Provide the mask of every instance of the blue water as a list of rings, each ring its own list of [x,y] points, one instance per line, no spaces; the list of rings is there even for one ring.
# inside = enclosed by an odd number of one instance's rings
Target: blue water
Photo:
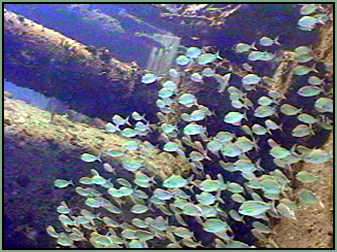
[[[29,88],[20,87],[6,80],[4,82],[4,90],[10,92],[13,98],[21,100],[45,110],[49,109],[48,108],[48,104],[51,98],[44,95]]]

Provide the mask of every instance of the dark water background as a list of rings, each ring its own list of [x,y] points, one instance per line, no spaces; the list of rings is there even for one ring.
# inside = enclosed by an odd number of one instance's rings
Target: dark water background
[[[93,45],[97,47],[105,47],[111,50],[116,58],[129,62],[135,59],[142,68],[146,65],[151,48],[147,43],[131,35],[135,32],[144,30],[151,33],[151,26],[138,24],[131,20],[125,19],[117,14],[123,9],[127,12],[142,19],[146,23],[163,30],[168,31],[182,38],[181,44],[185,46],[214,46],[219,50],[221,55],[233,62],[239,64],[246,62],[246,55],[235,54],[232,49],[239,42],[251,43],[264,36],[269,36],[273,38],[279,35],[282,48],[291,50],[300,45],[311,45],[317,40],[317,30],[310,32],[302,32],[295,26],[300,17],[299,8],[289,4],[246,4],[235,14],[237,18],[229,19],[223,29],[207,28],[201,30],[188,27],[184,29],[178,29],[174,21],[170,22],[160,19],[158,10],[150,5],[142,4],[91,4],[90,9],[100,9],[102,12],[117,18],[126,32],[122,33],[117,32],[111,33],[95,29],[89,29],[72,15],[68,13],[56,12],[51,16],[55,4],[6,4],[5,8],[30,19],[47,27],[58,31],[65,35],[88,45]],[[14,239],[11,230],[16,224],[9,212],[5,214],[4,224],[7,246],[13,248],[20,247],[23,243],[18,239]],[[235,223],[232,227],[236,234],[235,239],[251,244],[255,241],[248,233],[247,227],[239,223]],[[220,172],[233,181],[242,182],[242,177],[222,171],[213,161],[205,164],[206,173],[214,175]],[[224,124],[222,120],[213,119],[207,126],[212,136],[220,129],[236,131],[235,127]],[[267,148],[266,139],[261,138],[259,145],[264,151],[258,155],[263,158],[265,167],[271,170],[276,168],[269,156],[263,156]],[[272,75],[273,63],[254,63],[257,74],[262,75]],[[277,140],[291,146],[292,140],[289,136],[278,133]],[[209,104],[212,110],[224,110],[230,107],[229,103],[220,106]],[[96,116],[105,119],[109,108],[97,111]],[[199,230],[198,224],[191,219],[187,221],[192,229]],[[195,234],[207,241],[207,236],[212,236],[201,232]],[[238,203],[227,201],[228,207],[238,208]],[[193,41],[192,37],[197,35],[203,38]],[[271,47],[269,51],[274,52],[277,47]],[[199,93],[201,104],[204,96]],[[36,95],[31,95],[31,99],[36,100]],[[137,109],[141,109],[142,104],[137,104]],[[16,87],[10,85],[13,93]],[[46,101],[41,99],[40,105]],[[233,80],[236,84],[241,82]],[[256,160],[258,157],[250,157]]]
[[[181,38],[181,45],[188,46],[213,46],[220,51],[220,55],[236,64],[241,64],[247,61],[247,55],[234,53],[233,47],[240,42],[252,43],[263,36],[278,37],[283,49],[291,50],[300,45],[311,45],[317,38],[317,29],[310,32],[302,32],[295,26],[300,17],[299,8],[291,4],[245,4],[238,11],[234,18],[227,20],[224,28],[220,29],[209,27],[203,29],[186,26],[177,26],[174,21],[165,21],[159,17],[159,10],[148,4],[90,4],[90,10],[98,9],[118,20],[123,28],[124,32],[111,31],[99,29],[99,25],[95,24],[91,26],[83,22],[79,16],[78,12],[64,11],[71,5],[67,4],[5,4],[6,9],[11,10],[47,27],[55,30],[88,46],[94,46],[98,48],[105,47],[111,51],[113,56],[125,62],[136,61],[140,67],[145,67],[153,46],[146,40],[132,35],[136,32],[143,31],[150,33],[157,29],[170,32]],[[89,103],[87,110],[80,111],[90,116],[96,116],[108,121],[111,117],[111,112],[106,104],[102,101],[96,111],[90,110],[90,100],[85,101],[85,97],[91,97],[91,93],[81,93],[81,97],[74,93],[65,92],[60,94],[63,101],[78,99],[82,103]],[[254,71],[260,75],[270,75],[277,65],[272,62],[254,62]],[[136,106],[140,112],[155,113],[136,101],[130,100],[130,107]],[[139,24],[133,20],[119,15],[121,10],[140,18],[143,22]],[[134,110],[126,107],[122,113],[126,115]],[[278,47],[274,46],[268,48],[269,52],[274,52]],[[200,40],[193,40],[192,36],[199,36]],[[151,115],[149,119],[155,119]],[[234,82],[241,83],[239,80]]]
[[[106,47],[110,49],[123,61],[129,61],[137,59],[140,65],[144,67],[145,59],[150,51],[142,49],[146,48],[146,44],[142,43],[142,39],[133,37],[132,34],[137,31],[154,32],[146,25],[138,24],[131,20],[123,18],[118,14],[120,10],[125,10],[126,12],[139,17],[146,23],[163,30],[169,31],[183,39],[181,43],[186,46],[214,46],[222,52],[227,58],[236,63],[245,60],[246,56],[234,54],[232,49],[234,45],[240,42],[246,42],[250,43],[263,36],[275,37],[280,35],[280,41],[284,49],[292,49],[299,45],[310,45],[315,39],[318,31],[304,32],[296,28],[296,23],[300,17],[299,9],[290,4],[247,4],[238,10],[237,14],[238,18],[228,20],[224,29],[219,30],[212,28],[208,28],[203,30],[190,28],[186,25],[186,29],[178,29],[174,22],[163,21],[159,16],[159,11],[150,5],[144,4],[90,4],[90,9],[98,9],[107,14],[119,20],[126,32],[120,33],[100,32],[99,29],[88,29],[76,19],[76,15],[69,14],[69,12],[55,12],[53,17],[50,11],[55,9],[55,4],[6,4],[5,8],[11,10],[47,27],[58,31],[65,35],[81,42],[87,45],[93,45],[97,47]],[[203,39],[196,41],[191,39],[193,35],[202,35]],[[60,9],[65,8],[70,5],[64,4],[56,4]]]

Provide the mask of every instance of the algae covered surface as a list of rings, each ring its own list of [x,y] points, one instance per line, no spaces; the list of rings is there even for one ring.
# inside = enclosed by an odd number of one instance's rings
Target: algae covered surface
[[[81,154],[87,151],[98,154],[102,150],[114,149],[118,150],[127,139],[109,134],[100,129],[87,124],[71,121],[57,114],[53,123],[51,123],[51,113],[45,111],[21,101],[11,99],[10,94],[5,92],[5,116],[4,127],[6,138],[4,142],[5,146],[6,168],[4,172],[5,188],[5,226],[14,230],[11,237],[7,237],[9,243],[18,236],[22,241],[20,246],[30,248],[38,246],[49,247],[52,241],[46,236],[45,229],[46,223],[53,223],[57,217],[56,209],[61,198],[77,204],[79,198],[74,192],[58,190],[54,186],[54,180],[60,177],[75,181],[88,174],[90,168],[101,169],[101,165],[89,165],[82,162],[80,158]],[[166,176],[179,166],[182,171],[188,169],[188,164],[184,164],[173,157],[164,153],[158,155],[158,151],[144,148],[143,152],[148,152],[147,162],[152,169],[160,168],[158,175]],[[135,152],[134,155],[139,156],[144,154]],[[153,154],[157,158],[152,158]]]

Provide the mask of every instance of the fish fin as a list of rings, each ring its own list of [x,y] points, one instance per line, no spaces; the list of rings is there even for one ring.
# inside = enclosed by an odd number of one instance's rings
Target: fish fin
[[[311,123],[309,126],[311,135],[315,136],[316,134],[312,127]]]
[[[254,144],[256,145],[254,146],[257,151],[261,151],[259,150],[261,149],[257,143],[256,139],[252,136]]]
[[[274,42],[275,44],[280,46],[281,44],[279,42],[279,34],[274,40]]]
[[[211,161],[212,159],[207,155],[208,153],[207,148],[205,151],[204,149],[203,155],[206,159]]]
[[[293,153],[291,154],[296,153],[296,148],[298,145],[299,144],[295,144],[291,147],[290,152]]]
[[[279,115],[276,111],[276,113],[274,113],[274,116],[279,119]]]
[[[218,59],[223,60],[223,58],[219,55],[220,51],[217,51],[216,55]]]
[[[258,50],[255,45],[256,45],[256,41],[254,41],[251,45],[251,49],[256,50]]]
[[[246,111],[244,114],[244,118],[248,121],[247,115]]]
[[[130,116],[129,116],[124,120],[126,120],[126,124],[129,126],[132,126],[130,122],[129,121]]]

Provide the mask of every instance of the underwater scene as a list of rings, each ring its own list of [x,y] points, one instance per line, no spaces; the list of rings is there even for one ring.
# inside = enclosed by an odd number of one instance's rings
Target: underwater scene
[[[304,3],[123,3],[49,3],[4,3],[3,8],[3,147],[3,249],[58,249],[110,248],[129,249],[176,248],[221,249],[334,248],[334,68],[334,3]]]

